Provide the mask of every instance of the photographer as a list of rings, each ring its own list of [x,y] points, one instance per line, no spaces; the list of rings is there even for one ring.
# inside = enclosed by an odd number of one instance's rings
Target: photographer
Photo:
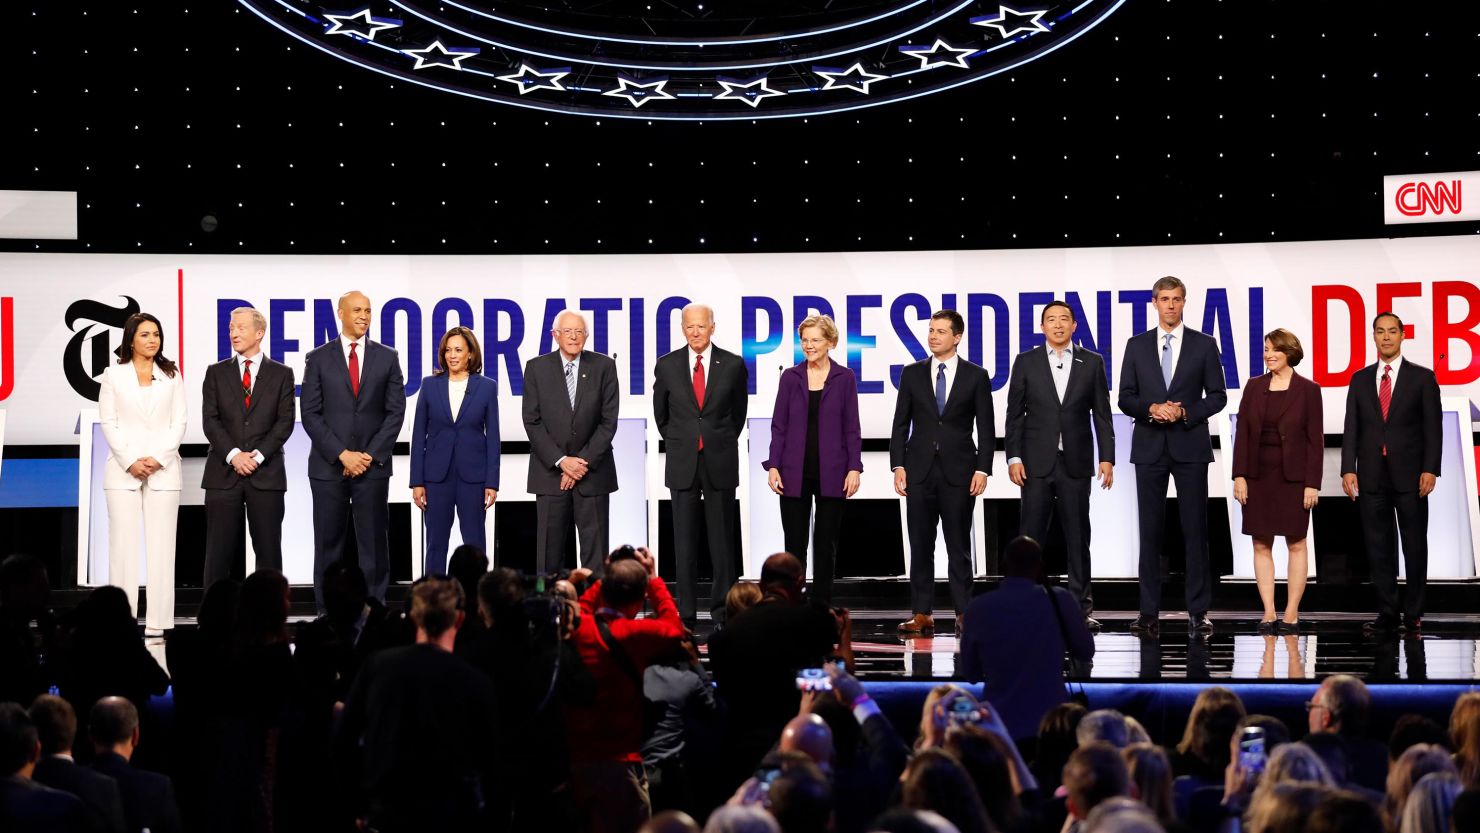
[[[571,640],[596,683],[597,699],[591,706],[567,705],[565,711],[571,744],[573,797],[585,830],[632,833],[650,817],[651,808],[641,754],[644,711],[643,672],[647,665],[676,649],[685,632],[678,611],[664,582],[656,576],[656,558],[644,548],[621,547],[606,560],[604,577],[590,586],[580,598],[580,618]],[[652,616],[641,620],[636,619],[645,601],[651,605]],[[579,581],[582,569],[571,576]]]

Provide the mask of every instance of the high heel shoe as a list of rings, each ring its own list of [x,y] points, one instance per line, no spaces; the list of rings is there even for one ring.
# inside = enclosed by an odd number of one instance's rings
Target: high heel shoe
[[[1258,635],[1275,635],[1277,631],[1277,624],[1278,620],[1272,619],[1270,620],[1263,620],[1258,624],[1257,631]]]
[[[1283,635],[1299,635],[1301,632],[1301,622],[1298,620],[1294,622],[1288,622],[1280,621],[1278,625],[1279,633]]]

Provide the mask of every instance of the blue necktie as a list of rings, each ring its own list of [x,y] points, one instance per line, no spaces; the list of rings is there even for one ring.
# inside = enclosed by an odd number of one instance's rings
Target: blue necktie
[[[943,415],[946,402],[946,376],[945,378],[946,365],[942,362],[938,367],[938,371],[935,383],[935,395],[938,413]]]
[[[1173,372],[1173,355],[1171,345],[1174,334],[1168,333],[1164,335],[1165,341],[1161,361],[1161,368],[1165,386],[1169,390]]]

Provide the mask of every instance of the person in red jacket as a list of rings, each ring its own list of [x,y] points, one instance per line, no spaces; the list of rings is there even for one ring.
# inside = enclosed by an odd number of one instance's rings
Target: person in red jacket
[[[585,829],[594,833],[633,833],[650,817],[651,809],[641,755],[644,709],[641,680],[647,664],[674,651],[685,632],[676,606],[663,580],[656,576],[656,558],[644,548],[621,547],[607,559],[604,578],[592,584],[580,598],[581,617],[571,640],[596,684],[597,697],[590,706],[566,706],[566,716],[572,766],[573,796]],[[636,617],[646,601],[652,613],[640,621]]]

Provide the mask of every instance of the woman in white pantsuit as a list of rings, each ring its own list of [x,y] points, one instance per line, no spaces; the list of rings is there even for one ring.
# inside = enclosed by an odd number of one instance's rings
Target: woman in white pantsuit
[[[148,604],[145,634],[156,635],[174,626],[174,565],[178,508],[182,480],[179,451],[186,427],[186,396],[175,364],[162,354],[163,332],[157,317],[139,312],[126,320],[119,363],[104,371],[99,397],[101,426],[110,451],[103,482],[109,522],[109,583],[122,588],[128,596],[131,610],[138,615],[140,524],[146,540]]]

